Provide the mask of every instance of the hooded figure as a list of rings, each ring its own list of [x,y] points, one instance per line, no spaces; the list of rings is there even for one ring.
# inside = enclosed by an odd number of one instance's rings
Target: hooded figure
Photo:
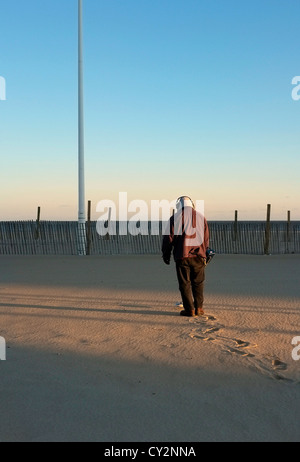
[[[170,219],[163,238],[162,249],[163,259],[165,263],[169,265],[171,257],[172,251],[176,265],[177,276],[184,309],[180,314],[183,316],[194,316],[203,315],[204,289],[206,258],[206,252],[209,246],[209,232],[207,222],[204,216],[195,209],[193,202],[188,196],[181,196],[176,203],[176,210],[174,214]]]

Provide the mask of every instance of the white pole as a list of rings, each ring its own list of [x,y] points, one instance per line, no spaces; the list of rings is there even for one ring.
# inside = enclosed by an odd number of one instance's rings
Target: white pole
[[[83,48],[82,13],[82,0],[78,0],[78,229],[79,233],[78,246],[78,255],[86,255],[86,232],[85,228],[86,222],[85,199],[85,186],[84,163],[84,123],[83,92]]]

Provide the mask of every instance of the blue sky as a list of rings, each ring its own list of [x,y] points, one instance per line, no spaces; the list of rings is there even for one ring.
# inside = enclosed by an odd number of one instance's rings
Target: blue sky
[[[174,199],[183,193],[205,202],[206,217],[211,220],[232,219],[237,208],[241,219],[265,219],[267,203],[272,203],[272,219],[286,219],[287,210],[291,211],[293,219],[300,220],[300,189],[299,185],[300,157],[300,102],[292,99],[292,78],[300,74],[299,31],[300,3],[295,0],[253,0],[249,2],[233,0],[83,0],[84,14],[85,157],[86,175],[86,199],[93,203],[93,218],[97,220],[96,203],[103,199],[118,200],[118,192],[127,192],[129,200]],[[35,219],[37,206],[42,207],[42,219],[77,220],[77,0],[0,0],[1,23],[0,36],[0,75],[6,79],[6,101],[0,101],[0,137],[1,173],[0,220]]]

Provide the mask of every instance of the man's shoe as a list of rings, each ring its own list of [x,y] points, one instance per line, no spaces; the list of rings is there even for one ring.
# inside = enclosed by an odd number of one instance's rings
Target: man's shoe
[[[195,315],[198,316],[203,316],[205,314],[203,309],[201,308],[199,308],[195,310]]]
[[[184,310],[180,312],[181,317],[182,316],[191,317],[195,317],[195,311],[193,310],[190,312],[186,312],[188,311]]]

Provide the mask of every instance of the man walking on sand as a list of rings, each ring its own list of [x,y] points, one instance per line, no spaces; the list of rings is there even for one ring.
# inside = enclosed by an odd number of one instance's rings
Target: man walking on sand
[[[170,262],[172,251],[176,265],[177,276],[184,309],[179,315],[191,317],[203,315],[204,287],[206,259],[206,251],[209,246],[209,232],[207,222],[204,216],[196,211],[192,200],[187,196],[181,196],[176,203],[176,210],[173,216],[169,220],[167,229],[164,236],[162,246],[163,260],[168,266]]]

